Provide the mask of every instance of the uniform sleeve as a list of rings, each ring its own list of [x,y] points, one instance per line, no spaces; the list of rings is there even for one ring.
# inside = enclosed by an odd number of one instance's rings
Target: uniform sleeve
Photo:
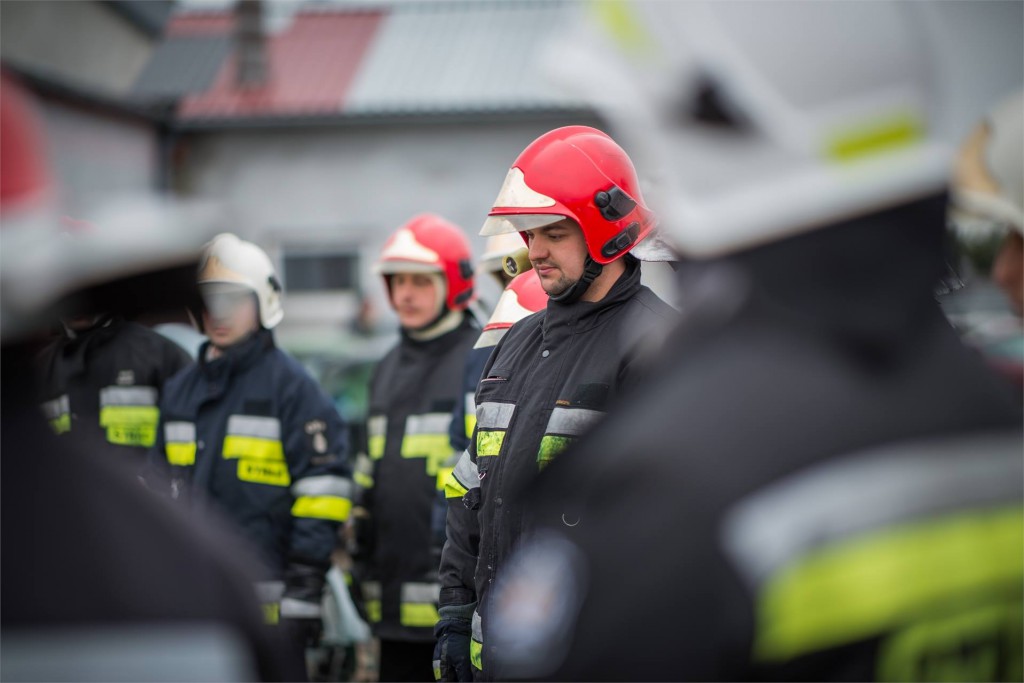
[[[141,470],[137,473],[148,489],[162,493],[169,492],[170,468],[166,454],[164,401],[161,397],[159,406],[160,411],[153,445],[149,449],[146,454],[146,458]]]
[[[337,542],[337,527],[347,520],[352,506],[353,487],[347,436],[345,424],[330,400],[311,379],[303,376],[285,411],[282,439],[291,479],[291,490],[294,500],[291,511],[292,527],[289,549],[289,562],[326,567]]]

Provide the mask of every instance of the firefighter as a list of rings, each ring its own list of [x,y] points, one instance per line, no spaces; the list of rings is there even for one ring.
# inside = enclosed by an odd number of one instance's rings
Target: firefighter
[[[630,402],[549,467],[532,492],[539,529],[496,584],[491,626],[504,675],[549,680],[1004,680],[1021,676],[1023,545],[1020,411],[1006,385],[961,343],[934,301],[935,284],[944,271],[946,191],[954,138],[937,124],[953,110],[967,113],[995,94],[978,82],[951,81],[939,58],[983,54],[997,46],[984,31],[956,46],[936,38],[965,18],[940,3],[651,3],[622,4],[579,48],[576,79],[616,73],[630,105],[604,110],[671,181],[661,196],[667,235],[682,254],[683,320],[664,347],[653,379]],[[975,26],[1014,25],[1002,48],[1019,54],[1021,7],[971,7]],[[592,81],[592,102],[610,103],[606,78]],[[944,100],[972,84],[980,101]],[[999,77],[1020,79],[1019,65],[1009,64]]]
[[[466,355],[479,335],[479,327],[467,308],[475,297],[470,245],[461,228],[437,215],[424,213],[407,220],[386,242],[375,269],[384,279],[390,302],[400,321],[400,340],[377,365],[370,383],[367,431],[372,483],[363,493],[362,505],[369,515],[360,538],[367,539],[359,554],[362,592],[369,621],[380,642],[380,681],[430,681],[430,662],[439,588],[437,570],[444,529],[431,522],[445,502],[440,491],[452,453],[448,438],[453,409],[461,397],[461,378]]]
[[[655,216],[644,203],[632,163],[623,150],[605,133],[585,126],[568,126],[543,134],[521,153],[510,170],[480,234],[520,232],[529,248],[529,259],[549,300],[545,309],[516,323],[496,346],[485,367],[476,394],[476,425],[473,438],[448,480],[448,533],[441,564],[441,618],[436,628],[435,675],[445,680],[467,680],[472,676],[494,677],[492,651],[483,649],[487,639],[489,586],[519,537],[526,519],[522,493],[527,484],[571,442],[599,421],[612,402],[637,378],[638,347],[621,345],[629,329],[649,329],[667,324],[675,312],[640,283],[640,263],[629,251],[654,230]]]
[[[58,335],[43,351],[37,361],[40,367],[43,411],[55,432],[90,442],[92,448],[109,452],[135,472],[143,469],[146,454],[155,441],[159,415],[159,396],[165,381],[192,362],[191,357],[177,344],[145,326],[125,319],[123,315],[101,312],[62,318]]]
[[[315,645],[319,632],[323,586],[340,524],[346,521],[351,507],[352,489],[345,426],[329,398],[299,363],[275,346],[272,330],[283,319],[282,288],[269,257],[258,246],[227,233],[216,236],[205,248],[197,279],[203,302],[202,321],[208,340],[200,349],[198,363],[173,378],[166,386],[160,405],[161,428],[150,456],[153,485],[182,500],[201,516],[209,507],[226,516],[259,552],[273,579],[259,585],[267,623],[280,625],[298,645]]]
[[[0,615],[3,678],[15,680],[242,680],[294,680],[302,669],[289,668],[272,636],[263,626],[251,582],[255,568],[244,563],[245,551],[216,524],[197,525],[173,506],[150,495],[109,458],[98,457],[79,439],[58,438],[46,423],[36,401],[33,359],[53,317],[63,312],[55,302],[74,298],[79,313],[123,313],[134,296],[143,293],[153,312],[179,310],[195,297],[194,273],[201,245],[212,234],[191,213],[169,210],[158,222],[133,221],[129,231],[115,230],[106,222],[70,247],[61,230],[40,120],[27,94],[5,71],[0,78],[0,218],[4,246],[0,256],[0,324],[2,383],[0,442],[3,464],[0,545],[3,609]]]

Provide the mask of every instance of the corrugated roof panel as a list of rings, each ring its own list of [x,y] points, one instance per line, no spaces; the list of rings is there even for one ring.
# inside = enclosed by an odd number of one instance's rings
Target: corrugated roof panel
[[[224,60],[212,85],[206,92],[185,98],[179,108],[179,116],[184,119],[194,119],[246,117],[338,115],[342,99],[362,61],[363,55],[381,19],[382,12],[334,12],[299,13],[284,32],[269,36],[266,43],[268,72],[266,83],[262,87],[242,90],[235,84],[235,60],[233,55]]]
[[[160,43],[137,79],[131,93],[142,98],[178,98],[186,94],[202,92],[209,88],[231,49],[231,39],[225,35],[185,35],[178,37],[172,37]]]
[[[421,113],[443,112],[579,108],[584,104],[559,92],[542,78],[531,58],[564,27],[569,6],[560,2],[485,2],[481,3],[405,4],[395,7],[372,45],[344,103],[343,113],[350,114]]]

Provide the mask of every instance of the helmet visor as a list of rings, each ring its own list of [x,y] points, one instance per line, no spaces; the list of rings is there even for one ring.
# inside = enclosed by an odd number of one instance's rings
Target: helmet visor
[[[253,300],[254,292],[246,287],[229,283],[202,283],[198,286],[206,310],[215,319],[229,319],[244,306]]]
[[[560,214],[510,214],[508,215],[492,215],[486,220],[480,232],[481,236],[489,236],[506,233],[528,231],[556,223],[570,217]]]

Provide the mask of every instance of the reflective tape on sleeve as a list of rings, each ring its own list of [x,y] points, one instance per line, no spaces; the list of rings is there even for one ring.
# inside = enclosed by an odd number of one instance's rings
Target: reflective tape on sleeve
[[[352,481],[344,477],[329,475],[319,475],[311,477],[306,477],[296,481],[291,490],[295,497],[310,496],[334,496],[348,499],[352,498],[353,488]]]
[[[321,519],[342,522],[347,521],[352,505],[351,501],[347,499],[333,496],[304,496],[296,499],[291,510],[293,517]]]
[[[471,458],[468,452],[464,451],[462,455],[445,484],[445,498],[461,498],[472,488],[480,487],[478,468]]]
[[[471,624],[472,635],[470,645],[470,651],[471,665],[478,670],[483,671],[482,662],[483,638],[482,625],[482,621],[478,612],[474,611]]]
[[[164,424],[165,446],[165,451],[169,464],[177,466],[190,466],[195,464],[196,450],[196,431],[194,423],[182,421],[169,421]]]
[[[45,417],[50,420],[53,420],[70,413],[69,395],[65,394],[55,399],[47,401],[41,404],[41,407]]]
[[[239,480],[248,482],[280,487],[288,487],[291,483],[290,474],[284,461],[273,461],[258,459],[243,458],[238,460],[237,473]]]
[[[511,422],[515,409],[515,404],[507,403],[485,402],[477,406],[476,412],[477,424],[478,428],[489,429],[507,429]]]
[[[100,409],[99,423],[106,431],[107,440],[112,444],[142,447],[150,447],[155,443],[159,420],[159,410],[156,406],[114,405],[108,405]]]
[[[387,425],[387,417],[379,414],[368,418],[367,423],[368,445],[368,455],[373,459],[383,458]]]
[[[156,406],[158,401],[158,392],[155,387],[145,386],[110,386],[100,389],[100,408],[108,406]]]
[[[601,411],[579,408],[570,408],[557,405],[553,410],[546,429],[546,434],[569,436],[581,436],[592,428],[605,413]]]
[[[440,583],[417,583],[411,582],[402,584],[401,589],[400,621],[402,625],[412,627],[433,627],[439,619],[437,608],[440,590]]]
[[[270,417],[243,415],[231,415],[228,420],[227,427],[227,434],[273,440],[280,440],[281,430],[278,418]]]
[[[488,430],[482,429],[478,426],[476,432],[476,453],[478,457],[496,456],[500,454],[506,432],[505,430]]]

